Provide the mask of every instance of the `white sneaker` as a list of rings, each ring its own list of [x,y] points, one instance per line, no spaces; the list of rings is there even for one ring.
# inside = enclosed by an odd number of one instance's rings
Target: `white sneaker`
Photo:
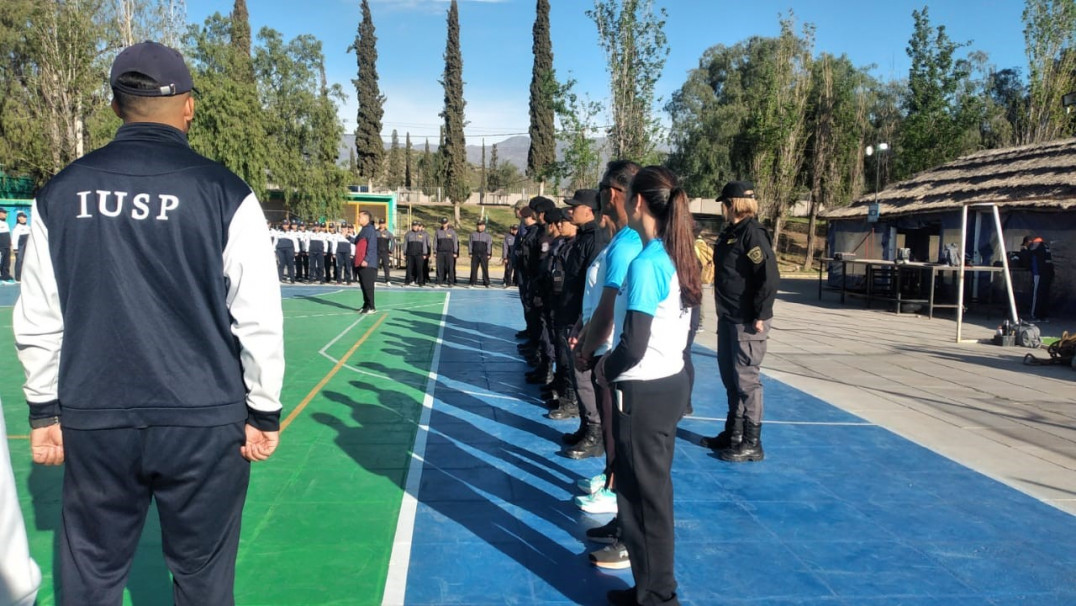
[[[593,494],[585,496],[579,496],[574,498],[574,502],[582,510],[587,513],[594,514],[600,514],[617,513],[618,509],[616,494],[612,491],[605,488],[602,488]]]
[[[605,487],[607,480],[606,474],[602,473],[592,477],[581,478],[576,481],[576,485],[583,494],[588,495],[593,494]]]

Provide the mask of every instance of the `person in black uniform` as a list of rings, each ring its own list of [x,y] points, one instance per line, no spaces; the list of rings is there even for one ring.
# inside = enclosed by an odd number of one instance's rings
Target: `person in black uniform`
[[[355,255],[354,264],[362,292],[363,298],[363,305],[359,312],[364,314],[376,312],[375,297],[375,286],[378,264],[377,231],[372,223],[372,217],[368,211],[360,211],[358,219],[360,230],[355,239]]]
[[[553,383],[550,387],[551,397],[546,406],[552,409],[548,414],[549,418],[556,420],[573,418],[579,415],[578,399],[569,361],[571,350],[568,344],[569,333],[575,321],[567,321],[572,312],[561,308],[567,295],[565,291],[565,268],[568,259],[573,253],[577,229],[566,210],[558,208],[545,213],[549,229],[554,230],[556,236],[544,261],[538,281],[541,307],[554,349],[555,370]]]
[[[469,236],[469,252],[471,259],[471,267],[469,279],[469,285],[473,287],[477,285],[477,274],[480,266],[482,272],[482,283],[487,289],[490,284],[488,272],[488,265],[489,257],[493,247],[492,237],[486,230],[486,224],[484,220],[479,220],[476,225],[476,231]]]
[[[536,195],[528,204],[533,213],[534,223],[529,229],[520,246],[520,257],[521,297],[524,301],[524,313],[528,334],[528,341],[520,346],[521,351],[535,370],[527,375],[527,382],[549,384],[553,377],[553,361],[555,352],[540,305],[534,304],[539,298],[537,291],[539,286],[537,281],[541,272],[542,263],[554,238],[545,222],[546,213],[555,209],[556,205],[551,199]]]
[[[777,266],[769,235],[756,218],[758,210],[753,183],[735,180],[724,187],[718,200],[722,203],[727,224],[718,237],[714,249],[715,277],[714,289],[718,321],[718,365],[727,396],[728,410],[724,430],[715,436],[703,439],[701,444],[717,451],[722,460],[732,462],[761,461],[765,457],[760,438],[763,411],[763,391],[760,379],[760,367],[766,351],[779,279]]]
[[[578,228],[571,252],[567,257],[564,266],[564,295],[560,298],[556,315],[558,326],[568,325],[568,329],[565,333],[565,346],[574,337],[573,330],[581,320],[588,269],[605,246],[604,233],[598,229],[596,218],[600,205],[598,190],[593,189],[576,190],[572,198],[566,201],[571,210],[570,220]],[[569,345],[566,363],[581,411],[579,430],[563,438],[569,445],[564,454],[573,460],[599,456],[604,453],[602,427],[590,369],[577,368]]]
[[[11,229],[7,222],[7,209],[0,207],[0,282],[7,283],[14,283],[10,271],[10,267],[12,244],[12,240]]]
[[[455,268],[455,263],[459,253],[459,243],[458,236],[447,218],[441,218],[441,228],[436,231],[434,238],[437,252],[437,285],[451,287],[456,283]]]
[[[412,224],[411,229],[404,238],[404,251],[406,260],[405,279],[405,285],[415,284],[421,287],[425,285],[425,274],[423,266],[425,261],[429,256],[428,235],[421,228],[421,222],[416,220]]]
[[[252,462],[269,458],[279,444],[280,392],[284,373],[283,314],[261,205],[249,186],[227,168],[190,150],[186,134],[195,114],[192,78],[179,52],[151,41],[122,49],[111,67],[112,108],[123,121],[112,142],[74,161],[40,189],[35,200],[21,295],[12,315],[16,343],[26,378],[24,391],[30,410],[30,447],[36,464],[64,465],[57,573],[63,605],[119,604],[151,501],[158,510],[165,558],[173,579],[172,598],[177,605],[232,604],[240,526]],[[159,271],[145,260],[165,260],[173,271]]]
[[[518,232],[518,225],[512,225],[509,232],[504,238],[502,245],[502,251],[501,260],[504,272],[502,281],[505,288],[515,285],[514,274],[515,265],[513,257],[513,251]]]
[[[377,239],[378,261],[379,265],[383,272],[384,282],[387,285],[390,281],[391,256],[395,247],[393,234],[387,228],[387,224],[385,219],[379,219],[378,224]]]

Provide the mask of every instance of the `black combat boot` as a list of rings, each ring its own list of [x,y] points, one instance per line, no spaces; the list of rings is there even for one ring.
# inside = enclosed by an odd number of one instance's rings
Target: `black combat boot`
[[[562,442],[569,446],[575,446],[585,437],[587,424],[584,417],[580,416],[581,424],[575,432],[562,434]]]
[[[588,424],[586,428],[586,433],[583,439],[579,443],[565,451],[566,456],[573,459],[582,459],[604,455],[604,448],[602,432],[600,425]]]
[[[729,462],[737,462],[760,461],[764,460],[764,453],[760,438],[761,425],[745,420],[743,430],[743,437],[741,443],[738,445],[722,451],[717,455],[721,460]]]
[[[564,420],[579,417],[579,411],[578,401],[574,389],[570,387],[565,388],[559,401],[558,407],[550,411],[547,416],[551,419],[556,420]]]
[[[715,436],[711,437],[705,437],[700,440],[701,445],[712,449],[718,451],[724,450],[738,446],[741,442],[743,437],[743,417],[737,418],[730,411],[727,416],[724,430]]]

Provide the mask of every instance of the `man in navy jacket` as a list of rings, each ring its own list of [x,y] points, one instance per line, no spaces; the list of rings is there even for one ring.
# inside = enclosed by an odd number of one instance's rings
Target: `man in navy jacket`
[[[176,604],[232,604],[237,549],[251,461],[265,461],[277,448],[281,411],[280,394],[284,370],[282,312],[265,218],[252,188],[226,168],[191,151],[186,136],[196,109],[190,72],[177,51],[150,41],[123,49],[111,67],[112,107],[124,123],[111,143],[73,162],[42,188],[34,202],[21,294],[13,313],[15,340],[26,375],[24,390],[30,411],[32,457],[36,464],[65,465],[58,566],[65,604],[118,604],[151,499],[156,502]]]
[[[374,227],[371,214],[366,211],[360,211],[358,221],[361,228],[356,238],[355,264],[363,296],[363,306],[360,310],[361,314],[371,313],[376,311],[374,295],[378,263],[377,231]]]

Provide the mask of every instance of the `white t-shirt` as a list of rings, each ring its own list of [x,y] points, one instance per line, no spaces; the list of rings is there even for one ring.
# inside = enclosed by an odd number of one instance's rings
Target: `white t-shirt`
[[[680,297],[681,293],[676,270],[660,239],[650,241],[630,264],[625,281],[618,294],[614,311],[614,342],[618,344],[623,334],[624,323],[628,310],[643,313],[653,316],[650,335],[645,354],[640,362],[617,377],[612,381],[639,380],[653,380],[671,376],[683,371],[683,352],[686,347],[690,328],[690,311],[682,309]]]

